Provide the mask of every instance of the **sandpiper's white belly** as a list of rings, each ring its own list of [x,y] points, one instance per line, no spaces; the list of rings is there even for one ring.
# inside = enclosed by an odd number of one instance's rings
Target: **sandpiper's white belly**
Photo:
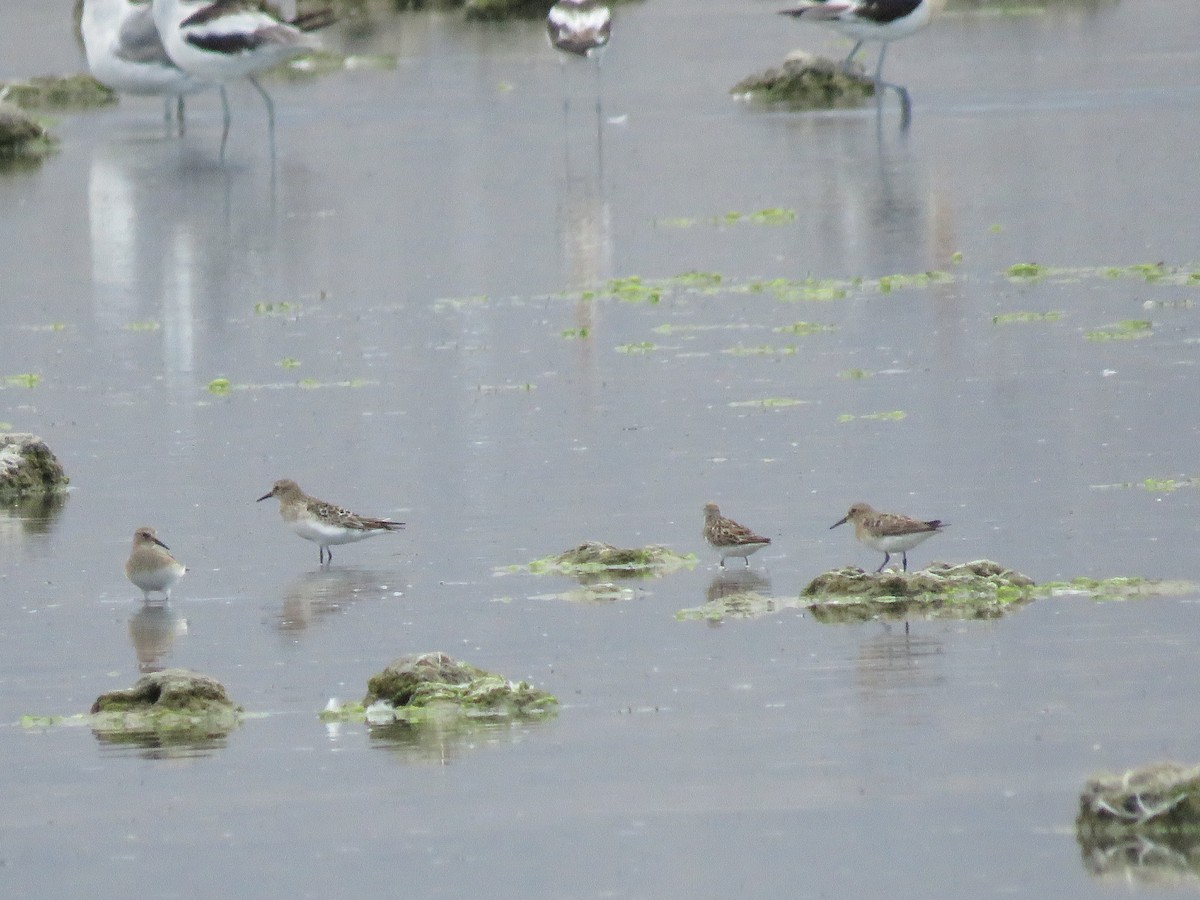
[[[180,579],[186,570],[182,564],[177,564],[147,570],[133,571],[128,574],[130,581],[143,592],[151,591],[164,592],[169,591]]]
[[[874,549],[887,554],[902,552],[912,549],[938,532],[930,530],[907,534],[875,536],[868,534],[864,535],[863,542]]]
[[[769,544],[769,542],[760,542],[756,543],[751,543],[718,547],[718,550],[722,558],[729,557],[740,557],[745,558]]]
[[[384,533],[382,529],[356,529],[322,522],[315,519],[300,519],[288,523],[294,533],[305,539],[326,547],[356,542],[378,534]]]

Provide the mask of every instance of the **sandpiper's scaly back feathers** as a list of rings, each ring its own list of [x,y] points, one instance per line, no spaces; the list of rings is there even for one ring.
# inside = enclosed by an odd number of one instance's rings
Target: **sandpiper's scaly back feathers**
[[[704,508],[705,523],[703,529],[703,535],[707,542],[717,550],[721,558],[720,565],[724,568],[724,560],[730,556],[741,556],[749,566],[748,557],[759,549],[770,544],[771,540],[754,532],[733,520],[721,515],[719,508],[716,503],[707,503]]]
[[[402,529],[406,523],[359,515],[345,508],[322,501],[305,493],[292,479],[280,479],[274,483],[271,491],[259,498],[258,502],[273,497],[279,499],[281,518],[298,536],[319,544],[319,559],[322,564],[332,559],[331,546],[354,542],[380,534]]]

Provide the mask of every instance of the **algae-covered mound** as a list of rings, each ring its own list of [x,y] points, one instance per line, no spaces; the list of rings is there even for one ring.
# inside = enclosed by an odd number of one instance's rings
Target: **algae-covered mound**
[[[1195,887],[1200,880],[1200,766],[1185,766],[1173,763],[1158,763],[1117,775],[1104,773],[1089,780],[1081,794],[1075,832],[1084,866],[1092,876],[1124,885],[1137,884],[1159,887]]]
[[[556,555],[533,561],[527,567],[533,574],[559,574],[577,577],[601,574],[629,577],[653,577],[696,565],[695,554],[678,554],[665,547],[654,545],[638,548],[619,548],[603,542],[589,541]]]
[[[0,433],[0,499],[9,499],[36,493],[54,492],[64,489],[69,480],[65,474],[62,466],[44,442],[35,435],[22,433]]]
[[[501,717],[512,716],[535,717],[552,712],[557,706],[557,698],[524,682],[511,682],[499,676],[458,661],[441,651],[401,657],[370,678],[361,707],[351,706],[326,710],[325,718],[365,718],[373,724],[385,724],[396,721],[418,722],[457,717]]]
[[[957,565],[935,563],[921,571],[868,573],[857,567],[848,567],[823,573],[805,587],[801,596],[810,600],[809,608],[816,620],[826,622],[863,621],[878,618],[906,618],[913,615],[935,618],[994,618],[1015,607],[1035,598],[1035,583],[1026,576],[988,560],[981,560]]]
[[[116,93],[90,76],[82,74],[64,76],[37,76],[27,80],[0,84],[0,91],[8,100],[25,109],[56,110],[80,110],[112,104],[117,101]]]
[[[190,732],[207,735],[227,733],[239,724],[243,710],[230,700],[223,685],[211,677],[181,669],[168,669],[142,676],[131,688],[108,692],[98,697],[91,707],[91,725],[97,732]]]
[[[827,59],[796,51],[788,56],[782,65],[748,77],[737,83],[730,91],[733,96],[763,103],[785,105],[794,109],[825,109],[855,107],[874,95],[874,83],[859,72],[848,71],[839,64]]]
[[[1194,837],[1200,837],[1200,766],[1185,766],[1175,763],[1156,763],[1118,775],[1105,773],[1094,777],[1088,781],[1080,797],[1080,811],[1076,822],[1077,832],[1082,835],[1109,835],[1128,832],[1132,829],[1161,830],[1190,829]]]

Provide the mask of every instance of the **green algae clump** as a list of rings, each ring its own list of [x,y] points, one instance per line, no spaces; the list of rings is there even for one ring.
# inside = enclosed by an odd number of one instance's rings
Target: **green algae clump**
[[[653,545],[637,548],[619,548],[604,542],[588,541],[562,553],[530,562],[526,568],[533,574],[558,574],[576,577],[603,574],[631,577],[654,577],[694,566],[698,560],[695,554],[679,554],[663,546]]]
[[[182,669],[168,669],[142,676],[131,688],[112,691],[99,696],[90,709],[90,726],[99,734],[115,733],[138,734],[168,732],[183,732],[206,737],[227,734],[239,725],[244,711],[230,700],[223,685],[211,677]]]
[[[329,708],[321,716],[325,719],[365,718],[370,724],[389,724],[402,721],[412,723],[461,717],[537,717],[549,714],[557,708],[558,702],[553,696],[524,682],[514,682],[457,660],[441,651],[403,656],[369,679],[366,694],[361,703]]]
[[[27,80],[0,84],[0,90],[7,91],[5,98],[25,109],[56,110],[83,110],[116,103],[118,94],[89,75],[74,74],[66,76],[37,76]]]
[[[874,95],[874,84],[870,79],[857,72],[848,71],[834,61],[798,51],[786,57],[782,65],[745,78],[729,90],[733,96],[769,105],[784,105],[792,109],[823,109],[855,107]]]
[[[858,622],[881,618],[904,619],[914,615],[930,618],[983,619],[999,617],[1009,610],[1036,599],[1035,581],[987,559],[955,565],[935,563],[920,571],[868,573],[858,567],[846,567],[824,573],[811,581],[800,595],[810,600],[809,609],[816,620],[824,622]]]

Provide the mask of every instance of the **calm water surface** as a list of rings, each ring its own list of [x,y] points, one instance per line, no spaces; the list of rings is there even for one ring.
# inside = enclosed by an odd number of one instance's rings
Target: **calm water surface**
[[[759,591],[789,598],[827,567],[880,561],[834,523],[855,500],[953,523],[911,561],[996,559],[1041,581],[1082,575],[1196,579],[1197,490],[1149,491],[1145,479],[1191,480],[1197,473],[1196,147],[1200,144],[1200,8],[1191,0],[1059,4],[1038,15],[948,14],[889,53],[888,74],[913,90],[914,124],[902,134],[896,108],[809,115],[758,110],[729,98],[728,86],[798,48],[843,55],[847,44],[742,0],[651,0],[619,11],[596,120],[593,70],[559,65],[536,23],[486,27],[435,14],[389,15],[332,30],[326,44],[342,52],[395,54],[398,66],[271,83],[279,118],[277,164],[271,164],[261,103],[247,86],[233,86],[234,128],[223,166],[215,97],[192,98],[186,137],[166,136],[153,99],[56,120],[62,148],[39,169],[0,176],[0,376],[39,374],[36,387],[0,386],[0,423],[44,436],[66,464],[74,487],[60,509],[0,520],[0,724],[0,896],[370,896],[621,897],[1110,895],[1110,879],[1089,874],[1073,834],[1078,793],[1089,774],[1166,758],[1197,762],[1196,595],[1105,604],[1077,598],[1038,602],[995,622],[823,625],[797,610],[712,626],[674,616],[703,603],[719,574],[698,537],[706,500],[775,540],[752,560]],[[316,715],[330,697],[359,698],[369,676],[398,654],[439,649],[554,692],[564,705],[552,721],[416,736],[321,725]],[[21,729],[22,714],[69,714],[165,664],[211,673],[257,718],[208,745],[141,747],[104,743],[85,728]],[[557,599],[569,581],[498,572],[589,539],[700,552],[695,569],[633,586],[627,600],[588,604]],[[404,534],[338,549],[327,572],[258,497],[284,475],[325,499],[410,523]],[[79,69],[66,3],[9,0],[0,37],[6,75]],[[133,528],[150,523],[191,569],[168,608],[146,608],[120,571]],[[1156,280],[1106,269],[1159,261],[1170,274]],[[1143,338],[1100,340],[1132,319],[1152,323]],[[1036,281],[1005,277],[1021,261],[1052,267]],[[1056,314],[1043,322],[993,323],[1017,312]],[[635,277],[642,287],[612,297],[609,279]],[[1139,894],[1152,875],[1109,877]]]

